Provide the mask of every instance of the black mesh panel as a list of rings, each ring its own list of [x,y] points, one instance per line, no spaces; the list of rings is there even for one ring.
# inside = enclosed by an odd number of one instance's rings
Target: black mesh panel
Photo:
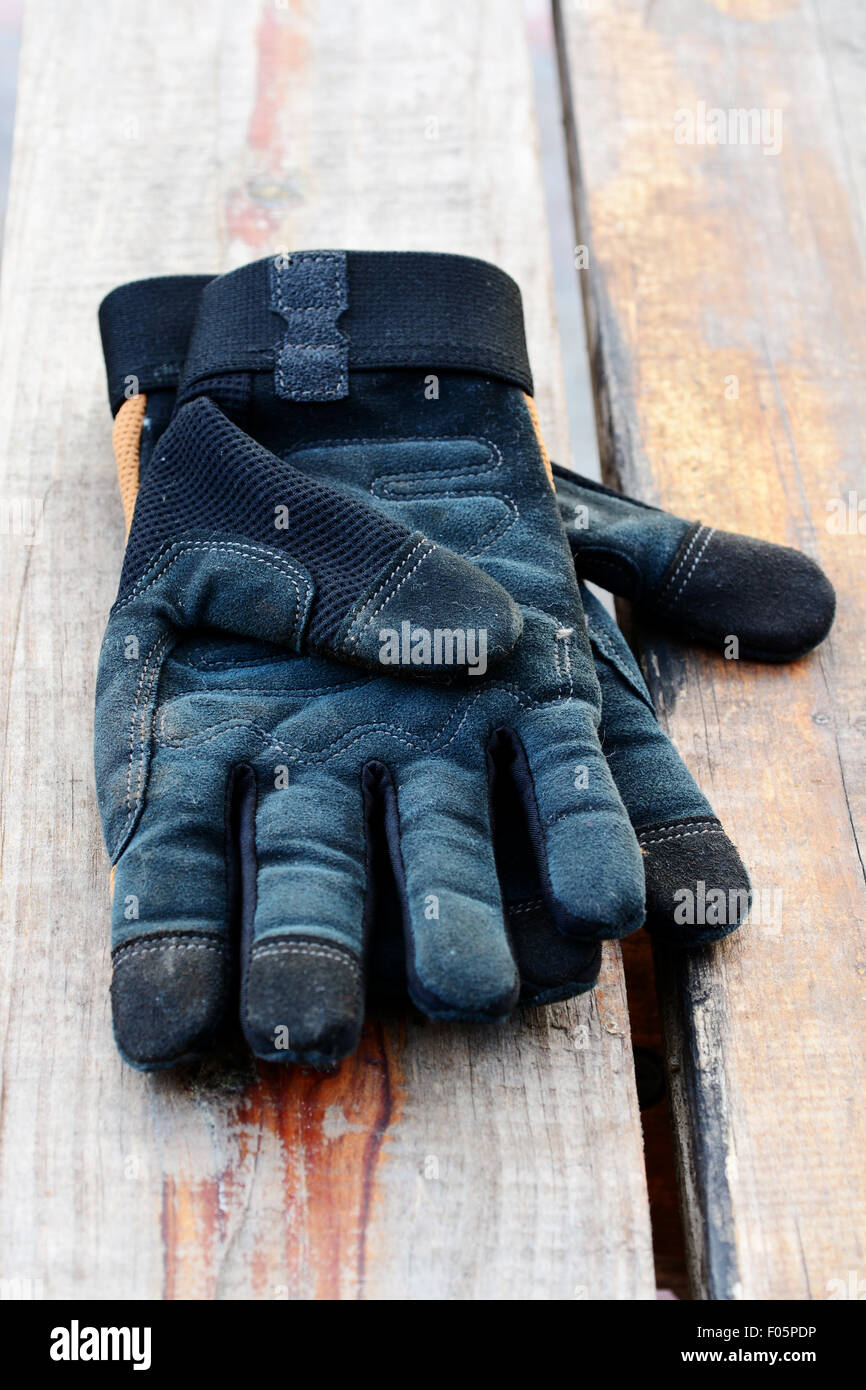
[[[136,505],[120,583],[119,599],[130,589],[162,546],[190,532],[239,536],[287,552],[308,570],[317,590],[310,615],[309,638],[314,646],[332,638],[353,603],[364,594],[409,536],[404,527],[346,495],[306,477],[290,464],[275,457],[230,423],[210,401],[198,400],[184,406],[164,435],[148,467]],[[288,530],[275,527],[276,507],[288,506]]]

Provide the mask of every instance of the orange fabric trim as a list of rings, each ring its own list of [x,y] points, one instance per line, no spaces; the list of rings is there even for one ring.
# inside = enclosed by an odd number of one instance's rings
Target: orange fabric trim
[[[541,453],[544,466],[552,489],[554,489],[554,481],[550,459],[542,435],[537,411],[533,398],[525,394],[525,399]]]
[[[139,486],[139,468],[141,432],[146,409],[146,395],[139,394],[126,399],[115,417],[113,432],[113,446],[117,469],[119,486],[126,524],[126,533],[128,537]]]
[[[111,866],[109,879],[110,897],[110,902],[113,902],[115,888],[116,866]]]

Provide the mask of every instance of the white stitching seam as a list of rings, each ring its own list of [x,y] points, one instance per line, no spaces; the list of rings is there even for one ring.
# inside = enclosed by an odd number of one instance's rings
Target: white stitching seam
[[[563,695],[535,699],[515,683],[495,682],[485,686],[484,690],[463,699],[431,739],[412,738],[402,726],[386,722],[372,722],[354,726],[341,738],[332,741],[325,750],[314,751],[297,745],[287,746],[273,737],[270,732],[251,720],[227,719],[213,725],[207,733],[195,733],[173,738],[165,733],[165,719],[168,706],[163,706],[159,714],[156,737],[163,746],[176,748],[202,746],[218,739],[231,730],[245,730],[256,736],[265,747],[273,750],[296,762],[324,763],[346,751],[371,734],[388,733],[396,742],[413,751],[438,752],[447,748],[456,741],[476,704],[496,691],[503,694],[522,710],[531,710],[569,703],[575,696]],[[559,626],[560,619],[537,605],[521,605],[524,612],[537,613]],[[291,698],[303,699],[305,691],[291,692]],[[456,723],[456,727],[450,737],[445,737],[446,731]],[[218,693],[227,694],[234,693],[228,688]],[[282,695],[286,692],[273,692]]]
[[[160,715],[161,731],[157,736],[162,746],[177,748],[192,746],[200,747],[209,742],[217,740],[232,729],[245,730],[259,738],[264,746],[282,754],[291,761],[322,764],[341,754],[370,735],[378,733],[388,734],[398,743],[411,750],[435,753],[443,751],[456,741],[474,706],[481,697],[494,689],[501,691],[519,707],[525,710],[539,709],[554,705],[570,703],[574,697],[565,695],[543,700],[535,700],[519,691],[503,686],[489,686],[477,696],[471,698],[453,734],[447,738],[424,740],[410,738],[400,726],[372,723],[364,725],[359,733],[334,742],[325,750],[317,752],[296,745],[286,746],[259,725],[247,720],[226,720],[215,726],[206,734],[192,734],[182,738],[169,738],[164,734],[163,711]],[[445,724],[444,729],[456,719],[456,712]]]
[[[221,943],[210,941],[185,941],[181,942],[164,941],[151,944],[140,944],[118,947],[114,953],[113,964],[115,968],[129,959],[142,954],[170,950],[210,950],[225,953],[226,947]]]
[[[461,442],[466,441],[479,444],[486,448],[494,455],[496,462],[492,465],[470,465],[465,469],[466,474],[491,472],[500,467],[503,461],[502,451],[495,441],[483,436],[477,436],[460,434],[451,436],[417,436],[346,438],[331,438],[309,443],[302,443],[281,456],[286,460],[300,453],[317,451],[343,445],[364,446],[398,444],[427,444]],[[396,478],[413,476],[409,474],[392,474],[384,473],[377,476],[370,486],[372,491],[380,482],[385,482],[392,477]],[[426,473],[417,476],[430,476]]]
[[[265,942],[260,946],[252,946],[251,959],[258,960],[267,957],[288,954],[299,954],[313,956],[343,964],[349,968],[357,975],[361,972],[360,962],[350,956],[348,952],[335,947],[331,948],[326,945],[300,942],[289,942],[269,943]]]
[[[303,453],[344,446],[370,447],[378,445],[456,443],[465,441],[481,445],[491,453],[495,461],[489,464],[469,465],[461,470],[432,470],[423,472],[381,473],[374,478],[369,487],[370,494],[390,500],[419,500],[449,498],[497,498],[512,512],[511,516],[497,522],[481,535],[476,544],[464,553],[467,558],[476,558],[501,540],[520,520],[520,508],[511,494],[499,492],[464,492],[426,489],[424,493],[405,494],[396,489],[392,493],[387,486],[391,482],[435,482],[439,479],[465,479],[470,482],[493,473],[504,465],[502,451],[496,442],[483,436],[455,435],[426,437],[411,436],[401,437],[335,438],[297,446],[281,456],[287,463]]]
[[[506,910],[509,916],[514,916],[525,913],[533,913],[546,908],[542,897],[515,904],[506,903]]]
[[[693,576],[699,564],[714,533],[714,529],[709,529],[703,542],[690,568],[672,599],[668,600],[669,605],[672,606],[680,599],[685,588],[690,580]]]
[[[141,804],[147,743],[145,728],[148,706],[161,669],[161,659],[176,639],[176,633],[170,632],[155,643],[146,656],[136,688],[130,727],[127,779],[127,815],[116,842],[114,857],[118,854]],[[301,603],[301,587],[298,574],[290,562],[277,555],[265,560],[261,555],[272,556],[266,549],[260,554],[257,547],[233,542],[190,542],[169,542],[143,572],[136,586],[112,610],[119,611],[154,584],[182,555],[197,550],[220,551],[245,554],[256,563],[263,564],[288,578],[294,589],[295,597],[292,620],[298,638],[303,627],[299,622]],[[132,784],[137,731],[140,749],[134,805],[132,799]],[[304,590],[303,621],[305,625],[312,594],[311,586],[303,581]],[[151,577],[145,582],[146,576],[152,571]]]
[[[668,823],[646,826],[637,834],[658,834],[690,827],[713,827],[720,828],[720,823],[717,818],[706,818],[684,817]]]
[[[239,542],[221,541],[168,541],[145,569],[134,587],[115,606],[113,611],[118,611],[154,584],[183,554],[195,551],[218,551],[241,554],[282,574],[289,579],[295,590],[294,622],[297,627],[299,636],[302,627],[299,622],[301,603],[301,589],[305,589],[303,618],[305,623],[312,596],[312,588],[308,578],[294,562],[267,548]],[[151,577],[145,582],[146,577],[152,571]]]
[[[683,566],[687,563],[692,551],[699,540],[705,528],[702,524],[699,524],[689,542],[675,569],[668,579],[660,596],[663,601],[674,584]]]
[[[168,634],[157,641],[150,650],[145,660],[136,691],[130,728],[129,751],[127,778],[127,818],[121,835],[125,835],[130,820],[133,814],[132,799],[132,773],[135,745],[136,727],[141,745],[136,793],[136,806],[141,794],[145,746],[144,735],[145,714],[153,686],[161,668],[161,660],[166,650],[173,640],[173,634]]]
[[[684,830],[668,835],[658,836],[650,838],[645,834],[638,834],[638,843],[643,847],[697,835],[720,834],[724,833],[721,826],[708,826],[702,829]]]
[[[270,286],[277,305],[277,311],[286,324],[283,339],[277,346],[275,352],[274,372],[279,396],[287,395],[287,374],[282,363],[283,352],[295,352],[299,350],[313,352],[325,349],[332,351],[348,351],[348,340],[334,323],[333,327],[339,339],[336,343],[307,345],[290,342],[287,337],[291,329],[289,315],[297,311],[287,302],[284,292],[284,281],[278,273],[270,275]],[[342,363],[339,369],[336,387],[327,391],[320,388],[309,390],[300,390],[289,393],[291,399],[340,399],[347,393],[347,374]],[[295,257],[289,256],[287,268],[293,261],[314,264],[324,263],[335,271],[331,293],[338,294],[341,287],[339,283],[339,271],[344,263],[344,257],[341,253],[310,256],[305,253],[298,253]],[[339,297],[308,303],[303,312],[308,314],[314,311],[336,310],[335,318],[339,317],[340,309]],[[278,271],[275,262],[272,269]]]
[[[363,612],[356,617],[353,624],[354,631],[350,630],[344,639],[344,646],[356,643],[364,632],[372,625],[377,617],[407,582],[423,562],[437,548],[424,538],[414,545],[412,549],[393,569],[364,606],[372,604],[393,584],[401,570],[406,566],[418,550],[423,548],[423,552],[417,561],[403,576],[391,591],[383,598],[381,603],[361,622]]]
[[[608,634],[602,631],[588,616],[586,622],[591,641],[601,649],[602,655],[607,657],[614,666],[622,679],[627,681],[631,690],[655,713],[653,703],[640,672],[631,671],[625,659],[615,648]]]

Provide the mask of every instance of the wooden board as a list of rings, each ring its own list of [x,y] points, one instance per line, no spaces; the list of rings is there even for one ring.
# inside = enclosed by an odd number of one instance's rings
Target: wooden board
[[[645,1298],[654,1292],[645,1182],[620,957],[609,950],[599,992],[579,1004],[530,1013],[505,1027],[468,1029],[397,1020],[369,1025],[360,1052],[332,1078],[247,1064],[149,1078],[123,1067],[112,1048],[108,1000],[108,878],[91,780],[91,710],[98,645],[121,565],[124,525],[115,485],[95,308],[112,285],[143,274],[224,269],[285,247],[427,248],[481,255],[503,264],[523,286],[542,417],[552,449],[567,455],[529,64],[518,0],[407,6],[398,0],[349,0],[341,5],[149,1],[133,20],[125,5],[32,0],[26,16],[0,316],[0,495],[44,503],[40,540],[2,536],[3,897],[4,975],[0,997],[4,1101],[0,1123],[0,1232],[4,1278],[33,1281],[46,1297],[199,1298]]]
[[[796,0],[561,0],[557,14],[578,238],[590,250],[583,274],[605,468],[608,479],[685,516],[801,547],[825,567],[838,591],[838,616],[830,641],[797,665],[776,668],[724,661],[659,640],[644,643],[643,660],[667,727],[743,853],[768,909],[728,943],[685,957],[659,959],[681,1178],[695,1289],[706,1298],[849,1298],[864,1276],[864,535],[830,528],[835,498],[866,508],[864,372],[866,366],[865,179],[862,152],[866,12],[853,2],[814,6]],[[781,150],[765,153],[761,144],[700,144],[701,104],[709,111],[766,109],[767,150],[775,144],[772,112],[782,110]],[[677,143],[677,127],[689,134],[683,111],[692,113],[695,143]]]

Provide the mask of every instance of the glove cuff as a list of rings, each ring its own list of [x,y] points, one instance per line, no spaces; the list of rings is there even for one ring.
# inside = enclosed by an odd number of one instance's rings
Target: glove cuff
[[[112,414],[116,415],[127,398],[165,389],[176,390],[183,369],[188,342],[203,289],[215,277],[208,275],[178,275],[149,278],[121,285],[106,296],[99,308],[99,322]]]
[[[532,394],[519,288],[511,278],[493,265],[467,257],[426,253],[311,251],[280,255],[253,263],[210,282],[204,289],[191,337],[180,390],[183,398],[193,396],[207,379],[234,373],[273,373],[275,395],[283,400],[328,401],[349,395],[348,371],[360,369],[409,369],[470,371],[502,379]]]

